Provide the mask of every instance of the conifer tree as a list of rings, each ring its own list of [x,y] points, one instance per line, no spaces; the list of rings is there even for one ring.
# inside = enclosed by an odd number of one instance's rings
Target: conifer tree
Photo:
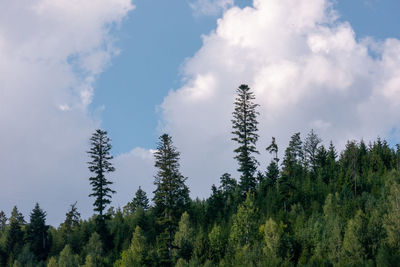
[[[144,236],[143,235],[142,229],[138,226],[136,226],[135,230],[132,237],[131,243],[128,249],[123,251],[121,255],[121,259],[116,262],[115,266],[119,267],[126,267],[130,266],[134,267],[139,266],[144,266],[145,264],[146,252],[147,251],[146,240]]]
[[[66,213],[66,217],[65,220],[60,226],[61,235],[65,244],[69,244],[71,248],[73,251],[77,251],[80,242],[79,233],[80,235],[78,226],[80,225],[80,214],[77,210],[76,206],[77,202],[73,203],[75,204],[70,205],[70,210]]]
[[[304,158],[305,168],[307,168],[313,171],[314,173],[316,170],[316,166],[318,146],[321,142],[322,140],[317,136],[319,135],[315,134],[313,129],[312,129],[305,140],[304,145]]]
[[[91,261],[94,262],[95,266],[102,266],[103,261],[103,253],[104,255],[103,247],[101,239],[101,237],[97,232],[93,232],[88,242],[84,248],[85,251],[87,255],[91,257]]]
[[[266,176],[269,182],[273,185],[277,181],[279,174],[279,169],[278,162],[279,164],[278,151],[278,147],[275,140],[275,137],[272,137],[272,139],[271,143],[266,149],[269,153],[273,155],[273,158],[267,168]]]
[[[23,232],[21,228],[22,226],[25,222],[22,213],[19,212],[16,206],[14,206],[9,219],[9,226],[6,233],[5,250],[6,253],[11,261],[14,259],[21,249],[23,244]]]
[[[139,208],[146,210],[149,208],[149,200],[147,197],[146,192],[142,190],[140,186],[136,192],[135,196],[131,202],[129,203],[128,204],[128,210],[133,213],[134,212]]]
[[[189,261],[191,257],[193,248],[194,238],[194,232],[190,224],[190,220],[189,214],[185,211],[182,215],[179,223],[179,227],[177,232],[175,234],[174,243],[173,241],[174,249],[174,255],[177,259],[181,258],[187,261]]]
[[[5,213],[3,213],[5,212],[1,210],[0,213],[0,231],[4,231],[6,226],[7,218]]]
[[[299,131],[298,133],[296,133],[292,136],[288,146],[285,151],[285,157],[283,161],[283,171],[289,175],[294,175],[295,171],[299,169],[301,162],[303,159],[303,154],[302,143],[300,135]]]
[[[234,151],[236,154],[235,159],[237,159],[239,164],[238,170],[241,174],[240,183],[240,187],[243,194],[250,190],[250,191],[254,191],[256,187],[255,173],[257,168],[258,163],[254,155],[259,153],[256,148],[256,143],[258,139],[257,116],[259,114],[256,110],[258,104],[253,103],[255,96],[248,86],[243,84],[237,90],[237,96],[234,103],[234,107],[232,125],[233,130],[232,133],[235,136],[231,139],[238,143],[238,147]]]
[[[221,227],[219,225],[215,224],[208,236],[209,237],[209,241],[210,249],[209,247],[210,252],[210,256],[212,260],[216,263],[217,263],[222,259],[224,254],[225,254],[226,241],[223,235]]]
[[[48,252],[50,248],[49,238],[48,233],[48,228],[50,227],[45,224],[46,218],[46,213],[40,207],[37,202],[30,215],[30,222],[27,227],[26,234],[27,238],[26,238],[30,246],[30,249],[34,254],[39,261],[46,260]]]
[[[110,139],[107,135],[107,132],[100,129],[97,129],[90,139],[91,143],[91,147],[88,153],[91,159],[89,163],[89,170],[95,175],[89,178],[93,193],[88,196],[95,197],[94,207],[94,211],[98,212],[100,216],[100,219],[103,219],[103,213],[107,205],[111,203],[111,194],[115,192],[109,186],[113,183],[106,178],[106,174],[115,171],[115,169],[112,165],[110,161],[114,157],[110,155],[111,148]]]
[[[155,166],[158,170],[156,175],[154,183],[156,186],[153,199],[155,205],[154,209],[157,217],[157,223],[160,227],[160,232],[163,232],[159,238],[159,243],[160,247],[166,247],[169,251],[166,253],[160,251],[160,255],[168,255],[169,259],[164,259],[166,264],[171,261],[172,253],[172,245],[175,230],[181,215],[187,208],[190,200],[189,195],[189,190],[185,183],[186,178],[179,172],[179,156],[180,154],[173,145],[171,137],[167,134],[163,134],[159,139],[157,150],[154,154],[155,158]]]
[[[233,220],[233,223],[230,234],[229,239],[230,244],[233,249],[237,249],[241,247],[241,246],[250,245],[256,240],[257,236],[257,209],[254,203],[254,197],[248,192],[246,199],[243,203],[239,205],[237,213]]]
[[[76,206],[77,202],[76,202],[70,206],[70,210],[66,213],[66,217],[64,222],[63,225],[66,229],[68,232],[72,230],[71,229],[79,224],[80,217],[80,213],[78,211]]]
[[[79,266],[79,256],[73,253],[73,252],[69,245],[66,245],[62,251],[60,253],[57,266],[61,266],[65,267],[70,266]]]

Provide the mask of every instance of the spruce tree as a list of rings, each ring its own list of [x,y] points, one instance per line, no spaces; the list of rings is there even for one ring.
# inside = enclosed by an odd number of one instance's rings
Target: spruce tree
[[[266,176],[267,178],[268,184],[273,185],[274,185],[278,178],[279,174],[279,169],[278,162],[279,164],[278,151],[278,147],[275,140],[275,137],[272,137],[272,139],[271,143],[266,149],[269,153],[273,155],[273,158],[267,168]]]
[[[256,187],[256,181],[255,174],[258,163],[254,155],[259,153],[256,148],[256,143],[258,139],[257,116],[259,114],[256,110],[258,104],[253,103],[255,96],[248,86],[243,84],[237,90],[237,96],[234,103],[234,107],[232,125],[233,130],[232,133],[235,136],[231,139],[238,143],[238,147],[234,151],[236,154],[235,159],[237,159],[239,164],[238,171],[241,173],[240,184],[241,191],[243,195],[248,191],[254,191]]]
[[[34,254],[38,261],[42,261],[46,259],[50,246],[48,232],[49,226],[45,224],[46,218],[46,213],[40,207],[37,202],[30,215],[30,222],[27,227],[26,234],[26,238],[29,245],[30,249]]]
[[[154,154],[155,158],[155,166],[158,170],[156,175],[154,183],[156,186],[154,193],[153,201],[155,205],[154,209],[157,217],[157,224],[159,225],[161,234],[158,239],[159,245],[162,249],[167,247],[168,251],[159,251],[159,255],[168,255],[168,259],[160,259],[163,264],[170,264],[172,253],[172,244],[176,227],[182,214],[187,208],[189,204],[189,190],[185,183],[186,178],[179,172],[179,158],[180,154],[173,145],[171,137],[167,134],[163,134],[159,139],[157,150]]]
[[[15,258],[18,254],[22,248],[23,242],[23,234],[22,227],[25,222],[22,213],[19,212],[16,206],[14,206],[9,219],[9,226],[6,233],[5,250],[6,254],[11,262],[12,263]]]
[[[317,136],[319,135],[315,134],[313,128],[308,135],[304,143],[304,158],[305,168],[307,168],[313,171],[314,173],[316,170],[316,166],[318,146],[321,142],[322,140]]]
[[[1,210],[0,213],[0,232],[4,231],[6,227],[7,218],[5,213],[3,213],[5,212]]]
[[[303,159],[303,154],[302,143],[299,131],[298,133],[296,133],[292,136],[288,146],[285,151],[285,156],[283,162],[283,171],[286,175],[291,176],[296,175],[296,171],[297,173],[301,167],[301,163]]]
[[[80,240],[79,236],[80,214],[77,210],[76,206],[77,202],[73,203],[75,204],[70,205],[70,210],[66,213],[66,217],[64,222],[60,225],[60,229],[61,235],[65,244],[69,244],[72,250],[74,251],[78,251]]]
[[[128,203],[127,208],[132,214],[134,212],[139,208],[146,210],[149,208],[149,200],[147,197],[146,192],[142,190],[140,186],[136,192],[135,196],[132,201]]]
[[[101,219],[103,219],[103,213],[107,205],[111,203],[111,194],[115,192],[109,186],[113,183],[107,179],[105,175],[108,173],[115,171],[115,169],[110,161],[113,157],[110,153],[111,148],[110,139],[107,135],[107,132],[100,129],[97,129],[90,139],[91,143],[91,147],[88,153],[91,159],[89,163],[89,170],[95,175],[89,178],[93,193],[88,196],[95,197],[94,207],[94,211],[99,213]]]

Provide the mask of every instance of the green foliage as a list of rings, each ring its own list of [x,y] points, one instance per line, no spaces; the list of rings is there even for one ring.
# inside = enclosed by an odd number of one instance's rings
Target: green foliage
[[[11,215],[9,219],[9,226],[6,233],[5,246],[4,244],[6,255],[8,255],[8,261],[9,263],[13,263],[15,258],[19,253],[22,248],[23,242],[23,236],[24,234],[22,230],[22,226],[25,222],[23,216],[18,210],[16,206],[14,206]]]
[[[6,224],[7,220],[6,213],[5,215],[4,211],[1,210],[0,213],[0,232],[3,232],[6,228]]]
[[[257,168],[258,163],[254,155],[258,153],[256,146],[256,143],[259,137],[257,133],[258,130],[257,125],[258,125],[257,116],[259,114],[256,110],[258,104],[252,103],[255,98],[254,94],[247,85],[241,84],[237,90],[237,96],[234,103],[234,107],[232,125],[233,130],[232,133],[235,136],[231,139],[238,143],[238,147],[233,151],[237,154],[234,159],[237,159],[239,166],[238,171],[241,173],[240,186],[243,195],[249,191],[254,191],[256,187],[256,181],[254,176]]]
[[[266,222],[264,226],[264,241],[265,245],[263,250],[265,255],[272,260],[273,259],[277,258],[279,254],[279,249],[281,241],[281,235],[280,230],[278,226],[275,221],[271,218],[269,218]]]
[[[366,257],[365,250],[363,243],[363,235],[364,237],[363,228],[364,223],[363,220],[363,213],[359,210],[354,218],[348,221],[343,241],[341,261],[346,265],[353,266],[362,265]]]
[[[230,235],[229,240],[230,247],[234,249],[238,249],[244,246],[250,246],[253,242],[257,240],[258,230],[257,214],[257,210],[254,204],[254,198],[251,194],[247,194],[246,200],[239,206],[235,217],[234,217]]]
[[[178,230],[175,234],[175,236],[173,244],[174,249],[173,252],[173,256],[178,259],[181,258],[187,261],[190,260],[192,254],[194,239],[194,232],[190,224],[189,218],[189,214],[186,212],[184,212],[181,217],[179,224]]]
[[[230,174],[224,173],[220,179],[220,184],[211,186],[211,195],[206,199],[190,199],[186,179],[180,172],[179,153],[173,145],[171,137],[167,134],[161,135],[154,157],[157,170],[154,183],[156,187],[151,206],[145,192],[139,187],[132,201],[124,207],[124,212],[119,208],[111,207],[104,213],[113,192],[109,187],[111,183],[104,176],[114,170],[110,162],[112,158],[109,153],[111,146],[105,131],[99,130],[92,137],[91,161],[88,166],[94,174],[91,178],[96,216],[82,220],[75,204],[71,205],[62,224],[57,228],[45,226],[45,214],[37,204],[31,213],[29,225],[25,223],[22,215],[15,206],[8,221],[4,213],[0,211],[0,266],[125,266],[358,266],[398,266],[400,261],[400,144],[393,148],[380,138],[368,145],[363,141],[349,141],[339,156],[332,142],[326,149],[313,129],[303,141],[299,133],[293,134],[280,165],[275,137],[267,148],[272,158],[267,168],[258,166],[254,156],[258,152],[255,146],[258,138],[254,95],[245,84],[238,89],[233,121],[234,139],[238,144],[236,155],[241,175],[239,184]]]
[[[71,249],[69,245],[66,245],[64,249],[61,252],[59,256],[58,263],[58,267],[78,267],[79,265],[79,259],[78,255],[74,254]]]
[[[223,258],[225,254],[226,244],[227,238],[225,237],[221,228],[219,225],[214,225],[214,226],[208,236],[209,238],[209,248],[210,258],[216,263],[217,263]]]
[[[94,232],[91,236],[87,244],[85,245],[84,250],[86,252],[86,256],[90,256],[89,260],[95,264],[95,266],[99,266],[103,265],[103,260],[102,258],[104,253],[103,248],[103,246],[100,235],[96,232]]]
[[[400,185],[395,181],[393,181],[390,186],[390,192],[388,198],[388,211],[384,218],[383,224],[387,234],[387,244],[393,248],[400,250]]]
[[[95,197],[94,207],[94,211],[98,212],[101,218],[103,215],[103,213],[107,205],[111,203],[111,194],[116,192],[109,187],[112,183],[105,176],[107,173],[115,171],[115,169],[110,162],[113,158],[110,154],[111,146],[110,142],[110,138],[107,136],[107,132],[100,129],[97,129],[90,139],[91,143],[91,147],[88,153],[91,159],[88,163],[90,172],[96,175],[89,178],[93,193],[90,194],[91,197]]]
[[[27,226],[26,233],[26,241],[28,242],[30,249],[34,254],[39,261],[45,260],[49,251],[51,245],[49,239],[48,232],[49,226],[45,225],[46,213],[40,208],[37,202],[30,215],[30,222]]]
[[[130,267],[142,266],[145,264],[146,258],[146,250],[147,250],[145,237],[143,235],[141,228],[137,226],[133,235],[131,243],[128,249],[123,251],[121,255],[121,259],[117,261],[113,266]]]
[[[159,231],[162,236],[159,236],[158,240],[159,244],[159,255],[164,259],[161,261],[170,261],[172,257],[172,245],[175,230],[181,215],[189,206],[189,190],[185,183],[186,178],[182,176],[179,170],[179,153],[173,145],[171,137],[164,133],[159,140],[157,150],[154,154],[155,158],[155,166],[158,170],[154,183],[157,187],[154,193],[153,199],[155,206],[156,219],[159,226]],[[167,247],[168,253],[164,252]],[[162,242],[166,242],[163,246]]]
[[[149,208],[149,201],[147,197],[146,192],[142,190],[140,186],[136,192],[135,196],[132,201],[128,203],[124,209],[126,213],[133,213],[139,208],[146,210]]]

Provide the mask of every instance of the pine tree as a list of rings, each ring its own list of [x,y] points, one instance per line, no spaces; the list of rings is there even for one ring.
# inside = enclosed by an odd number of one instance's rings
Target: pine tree
[[[268,152],[274,156],[273,161],[275,161],[277,165],[279,161],[278,154],[278,144],[277,146],[275,137],[272,137],[272,139],[271,143],[266,149]]]
[[[146,240],[144,236],[143,235],[142,229],[138,226],[136,226],[135,231],[133,234],[132,238],[131,243],[128,249],[123,251],[121,255],[121,259],[116,262],[115,266],[127,267],[130,266],[134,267],[137,266],[144,266],[145,264],[146,252],[147,251]]]
[[[21,228],[22,226],[25,222],[22,213],[19,212],[16,206],[14,206],[9,219],[9,226],[6,233],[5,249],[6,255],[8,255],[11,262],[13,261],[16,256],[20,251],[22,249],[23,241],[23,232]]]
[[[313,171],[314,173],[316,170],[316,165],[317,157],[316,159],[318,149],[318,145],[323,141],[319,138],[317,134],[315,134],[313,129],[312,129],[305,140],[304,145],[304,159],[305,167]]]
[[[189,190],[185,183],[186,178],[179,172],[179,156],[180,154],[173,145],[171,137],[167,134],[163,134],[159,139],[157,150],[154,154],[155,158],[155,166],[158,170],[156,175],[154,183],[157,187],[154,193],[153,201],[155,205],[154,209],[157,217],[157,222],[160,227],[160,232],[162,232],[162,237],[159,237],[159,241],[160,247],[168,247],[168,253],[161,252],[158,254],[163,255],[168,254],[169,259],[165,259],[167,264],[171,260],[172,254],[172,244],[174,236],[174,232],[179,221],[181,215],[187,208],[189,204]],[[164,241],[166,246],[161,245]]]
[[[77,251],[80,241],[78,227],[80,223],[80,214],[77,210],[76,206],[77,202],[73,203],[75,204],[70,205],[70,210],[66,213],[66,217],[64,222],[61,224],[60,229],[63,240],[65,244],[69,244],[71,248],[73,251]]]
[[[76,202],[70,206],[70,210],[66,213],[66,218],[64,222],[65,227],[70,231],[71,229],[79,224],[80,218],[80,214],[78,211],[76,206],[77,202]]]
[[[210,255],[211,259],[216,263],[218,263],[223,257],[225,253],[226,241],[223,235],[222,230],[220,226],[215,224],[208,236],[209,237],[209,241],[210,249],[209,247]]]
[[[140,186],[139,185],[139,189],[136,192],[135,196],[132,201],[128,203],[127,208],[132,214],[134,212],[139,208],[146,210],[149,208],[149,200],[147,197],[146,192],[142,190]]]
[[[102,266],[104,253],[103,251],[103,247],[101,239],[101,237],[97,232],[93,232],[88,242],[84,248],[86,255],[91,257],[91,261],[95,262],[95,266]]]
[[[27,227],[26,233],[28,242],[30,246],[30,250],[32,251],[39,261],[45,260],[49,251],[50,247],[48,233],[49,226],[45,224],[46,217],[46,213],[40,207],[37,202],[30,215],[30,222]]]
[[[276,182],[278,178],[279,174],[279,169],[278,162],[279,164],[278,151],[278,147],[275,140],[275,137],[272,137],[272,139],[271,143],[266,149],[268,152],[274,156],[267,168],[266,176],[267,178],[268,183],[271,183],[269,184],[274,185]]]
[[[286,149],[285,152],[285,157],[283,161],[283,170],[286,174],[291,175],[295,174],[301,165],[301,161],[303,160],[303,154],[302,143],[300,135],[300,133],[295,133],[291,138],[289,145]]]
[[[75,254],[74,254],[69,245],[66,245],[62,251],[60,253],[58,261],[58,266],[66,267],[79,266],[79,256]]]
[[[258,104],[252,103],[255,98],[254,94],[247,85],[241,85],[237,90],[237,96],[234,105],[235,105],[233,114],[232,125],[233,130],[232,133],[235,136],[231,139],[237,142],[239,146],[233,151],[237,154],[234,158],[238,160],[239,166],[238,170],[241,174],[240,187],[243,194],[249,191],[254,191],[256,187],[256,180],[254,176],[256,171],[258,162],[254,156],[254,154],[258,154],[256,147],[256,143],[258,139],[257,116],[259,114],[256,110]]]
[[[239,205],[238,210],[233,220],[233,224],[231,230],[229,238],[229,243],[234,250],[246,245],[249,246],[256,240],[257,236],[258,227],[257,222],[257,209],[254,203],[254,197],[248,192],[246,199],[243,203]]]
[[[93,193],[88,196],[95,197],[95,201],[93,205],[95,211],[99,213],[100,217],[103,217],[103,213],[107,205],[111,203],[111,194],[116,192],[108,186],[113,183],[105,178],[106,173],[115,171],[115,169],[112,165],[110,160],[114,158],[110,155],[111,146],[110,142],[110,138],[107,136],[107,132],[100,129],[97,129],[90,139],[91,143],[91,147],[88,153],[92,161],[88,162],[90,171],[96,175],[89,178]]]
[[[184,212],[181,217],[178,230],[175,234],[174,243],[173,241],[174,251],[174,257],[177,259],[181,258],[187,261],[189,261],[191,257],[193,249],[194,237],[194,231],[190,224],[190,218],[188,213]]]
[[[0,213],[0,232],[4,231],[6,227],[7,218],[5,213],[3,213],[5,212],[1,210]]]

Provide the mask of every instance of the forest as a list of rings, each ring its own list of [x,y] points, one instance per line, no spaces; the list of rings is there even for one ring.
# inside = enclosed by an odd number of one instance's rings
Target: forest
[[[88,153],[88,167],[92,175],[87,178],[93,192],[88,196],[88,201],[93,201],[93,216],[88,219],[81,218],[76,202],[71,204],[64,220],[57,228],[46,224],[46,213],[37,203],[26,219],[15,205],[9,216],[0,210],[0,266],[116,266],[394,266],[398,266],[400,261],[400,145],[393,146],[381,138],[366,143],[362,140],[349,140],[342,152],[338,152],[332,142],[326,147],[313,129],[303,137],[298,133],[293,134],[282,158],[278,157],[277,137],[272,137],[268,147],[258,147],[258,106],[254,92],[246,85],[240,85],[232,109],[232,136],[226,136],[236,144],[234,152],[239,178],[227,173],[222,173],[218,184],[212,185],[210,196],[206,199],[191,199],[186,177],[180,171],[180,154],[169,134],[161,134],[154,155],[156,174],[154,178],[155,189],[150,199],[141,187],[133,189],[132,200],[122,208],[110,207],[113,194],[112,183],[109,177],[115,169],[112,162],[111,141],[105,130],[97,129],[90,139],[90,149]],[[255,157],[261,149],[267,149],[272,159],[259,163]]]

